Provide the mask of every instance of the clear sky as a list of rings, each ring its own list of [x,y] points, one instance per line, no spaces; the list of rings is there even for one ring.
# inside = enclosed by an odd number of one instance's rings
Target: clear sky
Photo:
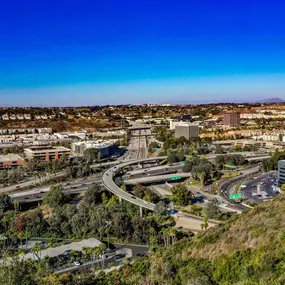
[[[165,1],[151,0],[83,0],[79,1],[51,0],[1,0],[0,9],[0,105],[34,106],[116,104],[139,103],[190,103],[228,101],[244,101],[276,97],[285,98],[285,2],[281,0],[185,0]]]

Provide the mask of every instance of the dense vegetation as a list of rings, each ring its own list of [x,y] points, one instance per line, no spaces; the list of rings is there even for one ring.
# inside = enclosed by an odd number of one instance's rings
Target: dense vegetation
[[[107,285],[111,284],[132,285],[140,285],[149,284],[158,285],[162,284],[169,285],[226,285],[230,284],[241,285],[253,285],[258,284],[271,285],[280,285],[285,283],[285,226],[284,222],[285,202],[285,196],[282,194],[270,202],[256,207],[250,211],[230,219],[220,226],[203,231],[193,238],[185,238],[176,242],[171,246],[153,244],[151,257],[137,257],[133,264],[127,263],[118,271],[113,271],[107,275],[103,274],[96,275],[91,272],[57,276],[50,273],[42,263],[29,262],[23,263],[17,260],[10,264],[1,264],[0,269],[0,284],[24,284],[69,285],[74,284],[85,285],[98,284]]]

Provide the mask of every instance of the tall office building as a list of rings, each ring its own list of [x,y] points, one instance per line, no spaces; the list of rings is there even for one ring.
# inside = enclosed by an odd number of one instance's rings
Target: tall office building
[[[278,163],[278,184],[280,185],[285,184],[285,160],[279,160]]]
[[[183,136],[187,139],[191,138],[195,138],[199,137],[199,125],[197,124],[180,124],[175,126],[175,136],[176,138],[183,137]]]
[[[223,124],[231,127],[240,126],[240,114],[241,113],[237,112],[231,111],[233,112],[228,112],[224,113],[224,117]]]

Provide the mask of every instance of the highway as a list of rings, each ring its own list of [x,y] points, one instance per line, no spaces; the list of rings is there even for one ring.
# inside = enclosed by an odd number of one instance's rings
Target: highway
[[[241,193],[243,193],[244,197],[253,202],[257,204],[260,204],[269,200],[275,197],[280,193],[274,189],[276,189],[277,176],[276,172],[272,171],[272,172],[265,173],[259,176],[255,179],[248,181],[242,184],[246,187],[245,188],[241,188]],[[257,193],[257,190],[259,184],[260,186],[261,193]]]
[[[126,192],[116,185],[117,184],[113,181],[113,177],[119,172],[121,168],[135,164],[143,164],[141,163],[157,160],[161,160],[166,159],[166,155],[161,157],[150,158],[140,159],[135,159],[128,161],[126,161],[118,165],[116,165],[110,168],[103,173],[102,178],[103,185],[111,192],[116,195],[120,198],[130,202],[142,208],[147,208],[145,209],[153,210],[155,205],[152,203],[147,202],[141,199],[137,198],[131,194]],[[255,155],[257,161],[262,157],[267,157],[267,153],[262,156],[254,152],[244,152],[242,153],[246,158],[251,157],[252,159]],[[222,186],[220,192],[228,202],[229,201],[228,197],[224,192],[231,183],[231,182]],[[205,156],[209,159],[213,159],[218,155],[212,154]],[[251,173],[252,168],[249,170],[243,170],[244,175]]]
[[[127,149],[127,153],[123,156],[123,160],[128,160],[142,158],[146,158],[148,154],[147,146],[146,135],[151,131],[149,130],[134,130],[133,132],[132,130],[132,135],[130,139],[128,148]]]
[[[182,178],[187,178],[191,177],[191,173],[177,173],[175,174],[168,174],[152,176],[137,178],[124,180],[124,183],[128,185],[145,184],[153,183],[158,182],[169,181],[173,181],[172,177],[176,177],[175,181],[181,180],[179,179]]]
[[[35,177],[33,178],[28,180],[24,182],[18,183],[17,184],[6,187],[0,188],[0,193],[5,193],[21,189],[22,188],[30,187],[40,182],[39,179],[40,178]],[[43,182],[46,181],[59,177],[67,176],[65,175],[67,174],[63,172],[59,172],[54,174],[53,174],[43,177],[41,181]]]
[[[9,195],[13,201],[16,200],[20,202],[18,203],[26,203],[39,201],[44,199],[44,198],[50,190],[50,186],[45,186],[47,187],[39,187],[34,189],[22,191],[17,191],[19,192],[9,194]],[[64,191],[68,194],[74,194],[79,193],[86,190],[88,186],[96,184],[101,184],[101,177],[97,175],[95,176],[91,176],[87,178],[82,178],[75,181],[71,182],[66,185],[68,183],[63,183],[64,187],[63,185]]]
[[[142,168],[137,170],[129,171],[124,175],[123,174],[124,179],[125,177],[129,179],[138,178],[140,178],[146,175],[159,175],[171,173],[175,173],[179,170],[183,168],[183,164],[181,163],[174,163],[176,164],[168,165],[162,165],[156,166],[149,168]]]
[[[248,175],[249,175],[260,172],[259,171],[259,166],[257,166],[255,167],[243,170],[243,175],[237,177],[229,180],[225,182],[220,186],[219,193],[226,203],[230,202],[232,207],[242,211],[247,210],[250,208],[246,206],[245,206],[238,202],[236,202],[233,200],[229,199],[229,192],[230,188],[238,182],[248,177]]]

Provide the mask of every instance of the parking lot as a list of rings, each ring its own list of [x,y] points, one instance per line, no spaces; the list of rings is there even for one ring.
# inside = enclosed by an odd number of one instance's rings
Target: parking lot
[[[249,181],[242,184],[241,189],[241,193],[243,193],[244,198],[248,199],[250,201],[255,203],[260,204],[269,200],[277,196],[279,193],[277,186],[277,173],[275,172],[268,172],[270,173],[265,173],[259,176],[254,179]]]

